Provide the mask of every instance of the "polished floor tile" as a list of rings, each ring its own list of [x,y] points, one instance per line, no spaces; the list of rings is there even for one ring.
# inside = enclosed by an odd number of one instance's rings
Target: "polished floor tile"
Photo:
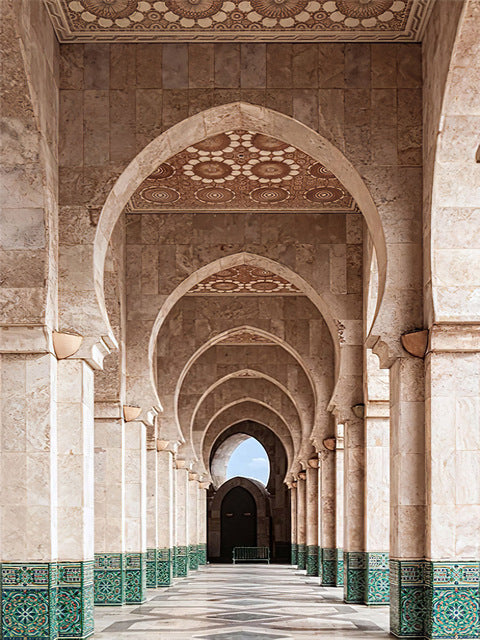
[[[307,578],[304,573],[286,565],[209,565],[183,579],[176,580],[172,587],[148,591],[148,601],[142,605],[118,608],[96,607],[95,639],[104,640],[311,640],[317,638],[376,640],[388,637],[388,608],[348,605],[343,603],[341,589],[320,587],[317,578]]]

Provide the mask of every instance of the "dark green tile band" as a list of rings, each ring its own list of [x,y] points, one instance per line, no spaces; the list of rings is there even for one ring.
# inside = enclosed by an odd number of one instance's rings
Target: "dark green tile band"
[[[204,543],[198,545],[198,556],[199,566],[203,566],[207,564],[207,545]]]
[[[157,548],[147,548],[146,571],[146,584],[147,588],[157,588]]]
[[[296,543],[292,543],[291,546],[291,564],[295,566],[296,564],[297,566],[297,545]]]
[[[189,559],[188,554],[188,546],[176,546],[176,577],[186,577],[188,574],[188,563]]]
[[[189,545],[188,550],[188,567],[190,571],[194,571],[198,570],[198,550],[197,545]]]
[[[173,549],[165,548],[157,549],[157,587],[166,587],[171,586],[173,577]]]
[[[146,553],[133,553],[129,552],[125,554],[126,564],[126,604],[138,604],[146,601]]]
[[[366,584],[366,557],[365,552],[356,552],[344,552],[344,598],[345,602],[350,603],[363,604]]]
[[[104,553],[102,554],[95,554],[94,567],[94,604],[102,606],[120,606],[125,604],[125,583],[126,579],[124,554],[120,553]]]
[[[319,565],[318,560],[318,545],[308,545],[306,548],[306,570],[308,576],[318,576]]]
[[[344,586],[344,562],[343,549],[339,548],[335,548],[336,566],[336,575],[335,586]]]
[[[306,569],[306,549],[304,544],[298,544],[297,551],[297,561],[298,569],[302,570]]]
[[[83,639],[90,638],[94,632],[94,561],[84,561],[80,562],[58,562],[58,599],[57,604],[58,638],[67,639]]]
[[[390,596],[389,563],[389,556],[388,552],[366,552],[366,566],[365,589],[365,596],[364,603],[368,605],[388,605]]]
[[[320,572],[321,576],[321,584],[324,586],[336,586],[336,573],[337,569],[336,550],[335,548],[323,548],[321,551],[321,568]]]

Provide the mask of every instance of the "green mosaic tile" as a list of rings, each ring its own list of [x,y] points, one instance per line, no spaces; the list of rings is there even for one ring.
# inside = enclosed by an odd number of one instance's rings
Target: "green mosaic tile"
[[[291,564],[295,566],[296,564],[297,566],[297,545],[296,543],[292,543],[291,546]]]
[[[81,562],[58,562],[58,598],[57,605],[58,637],[65,639],[83,639],[91,637],[94,631],[94,561],[85,561]]]
[[[177,577],[186,577],[188,574],[188,559],[189,561],[188,553],[188,546],[176,546],[176,573]]]
[[[103,554],[95,554],[94,569],[94,604],[102,606],[120,606],[125,603],[125,559],[123,553],[105,553]]]
[[[198,545],[198,556],[199,566],[203,566],[207,564],[207,545],[204,543]]]
[[[366,584],[366,554],[363,552],[344,552],[344,598],[346,603],[363,603]]]
[[[190,571],[194,571],[198,570],[198,550],[197,545],[189,545],[188,548],[188,568]]]
[[[125,595],[127,604],[136,604],[145,602],[146,598],[146,553],[129,553],[131,552],[125,554],[126,567],[126,578]]]
[[[480,562],[434,562],[426,561],[424,575],[425,587],[425,637],[435,639],[444,639],[448,638],[463,639],[480,638]]]
[[[157,549],[157,586],[162,587],[167,587],[172,584],[173,572],[173,550],[168,548]]]
[[[322,548],[321,551],[321,569],[320,573],[321,577],[321,584],[324,586],[336,586],[336,550],[333,548]]]
[[[335,551],[336,569],[335,586],[339,587],[344,585],[344,564],[343,549],[339,548],[336,548]]]
[[[56,563],[3,563],[0,568],[1,620],[1,632],[0,637],[4,640],[17,640],[25,638],[40,640],[57,640],[58,636],[57,606],[58,580],[58,569]]]
[[[172,572],[173,578],[177,578],[178,577],[177,558],[177,548],[175,545],[172,550],[173,554],[172,559]]]
[[[306,570],[308,576],[318,576],[319,565],[318,560],[318,546],[314,545],[308,545],[306,548]]]
[[[298,544],[297,549],[297,563],[298,569],[302,569],[300,570],[306,569],[306,549],[304,544]]]
[[[146,584],[147,588],[157,588],[157,552],[156,548],[147,548],[146,565]]]
[[[390,632],[399,638],[424,637],[425,600],[424,602],[424,560],[408,561],[389,560],[390,574]]]
[[[389,569],[389,556],[388,552],[366,552],[365,600],[363,601],[368,605],[388,605],[390,594]]]

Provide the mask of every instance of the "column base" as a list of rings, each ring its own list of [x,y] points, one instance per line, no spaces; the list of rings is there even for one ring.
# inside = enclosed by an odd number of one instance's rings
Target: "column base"
[[[336,549],[332,548],[324,548],[320,550],[321,563],[320,568],[321,585],[324,586],[333,587],[337,585],[336,578],[337,569],[336,556]]]
[[[125,595],[127,604],[139,604],[146,601],[146,553],[139,553],[129,552],[125,554],[126,564],[126,580]]]
[[[306,549],[305,544],[298,544],[297,549],[297,563],[298,569],[302,570],[306,569]]]
[[[296,564],[297,566],[297,544],[295,543],[291,543],[291,564],[295,566]]]
[[[172,548],[172,574],[173,578],[177,578],[178,576],[177,563],[177,548],[176,546]]]
[[[94,571],[94,604],[101,606],[120,606],[125,604],[125,561],[124,554],[120,553],[106,553],[102,554],[95,554]]]
[[[366,583],[366,557],[364,552],[356,552],[344,552],[344,600],[346,603],[359,604],[363,604],[365,595]]]
[[[146,587],[149,588],[153,588],[153,589],[157,587],[157,548],[147,548],[146,563]]]
[[[319,549],[317,545],[308,545],[306,548],[306,566],[307,576],[318,576],[319,566],[318,557],[319,553]]]
[[[168,548],[157,549],[157,587],[166,587],[171,586],[173,574],[173,550]]]
[[[388,605],[390,598],[389,561],[389,556],[388,552],[366,552],[366,575],[365,598],[364,603],[367,605]]]
[[[65,639],[85,639],[91,637],[94,632],[94,561],[82,561],[80,562],[58,562],[58,602],[57,606],[58,630],[58,637]]]
[[[339,587],[344,585],[344,556],[343,549],[339,548],[336,548],[335,551],[336,571],[335,586]]]
[[[198,545],[198,556],[199,566],[203,566],[207,564],[207,545],[204,543]]]
[[[56,640],[58,636],[57,605],[58,585],[57,563],[2,563],[0,576],[1,614],[0,637],[4,640],[15,640],[32,637],[38,640]]]
[[[190,571],[194,571],[198,570],[198,550],[197,545],[189,545],[188,548],[188,568]]]
[[[176,546],[176,577],[186,577],[188,574],[188,546]]]

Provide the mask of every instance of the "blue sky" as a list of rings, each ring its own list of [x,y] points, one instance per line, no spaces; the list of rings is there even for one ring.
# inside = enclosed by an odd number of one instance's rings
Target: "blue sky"
[[[254,438],[248,438],[239,445],[234,451],[229,461],[227,468],[227,480],[233,477],[239,476],[253,478],[259,480],[265,485],[267,484],[270,472],[270,467],[268,457],[266,452],[262,445]]]

